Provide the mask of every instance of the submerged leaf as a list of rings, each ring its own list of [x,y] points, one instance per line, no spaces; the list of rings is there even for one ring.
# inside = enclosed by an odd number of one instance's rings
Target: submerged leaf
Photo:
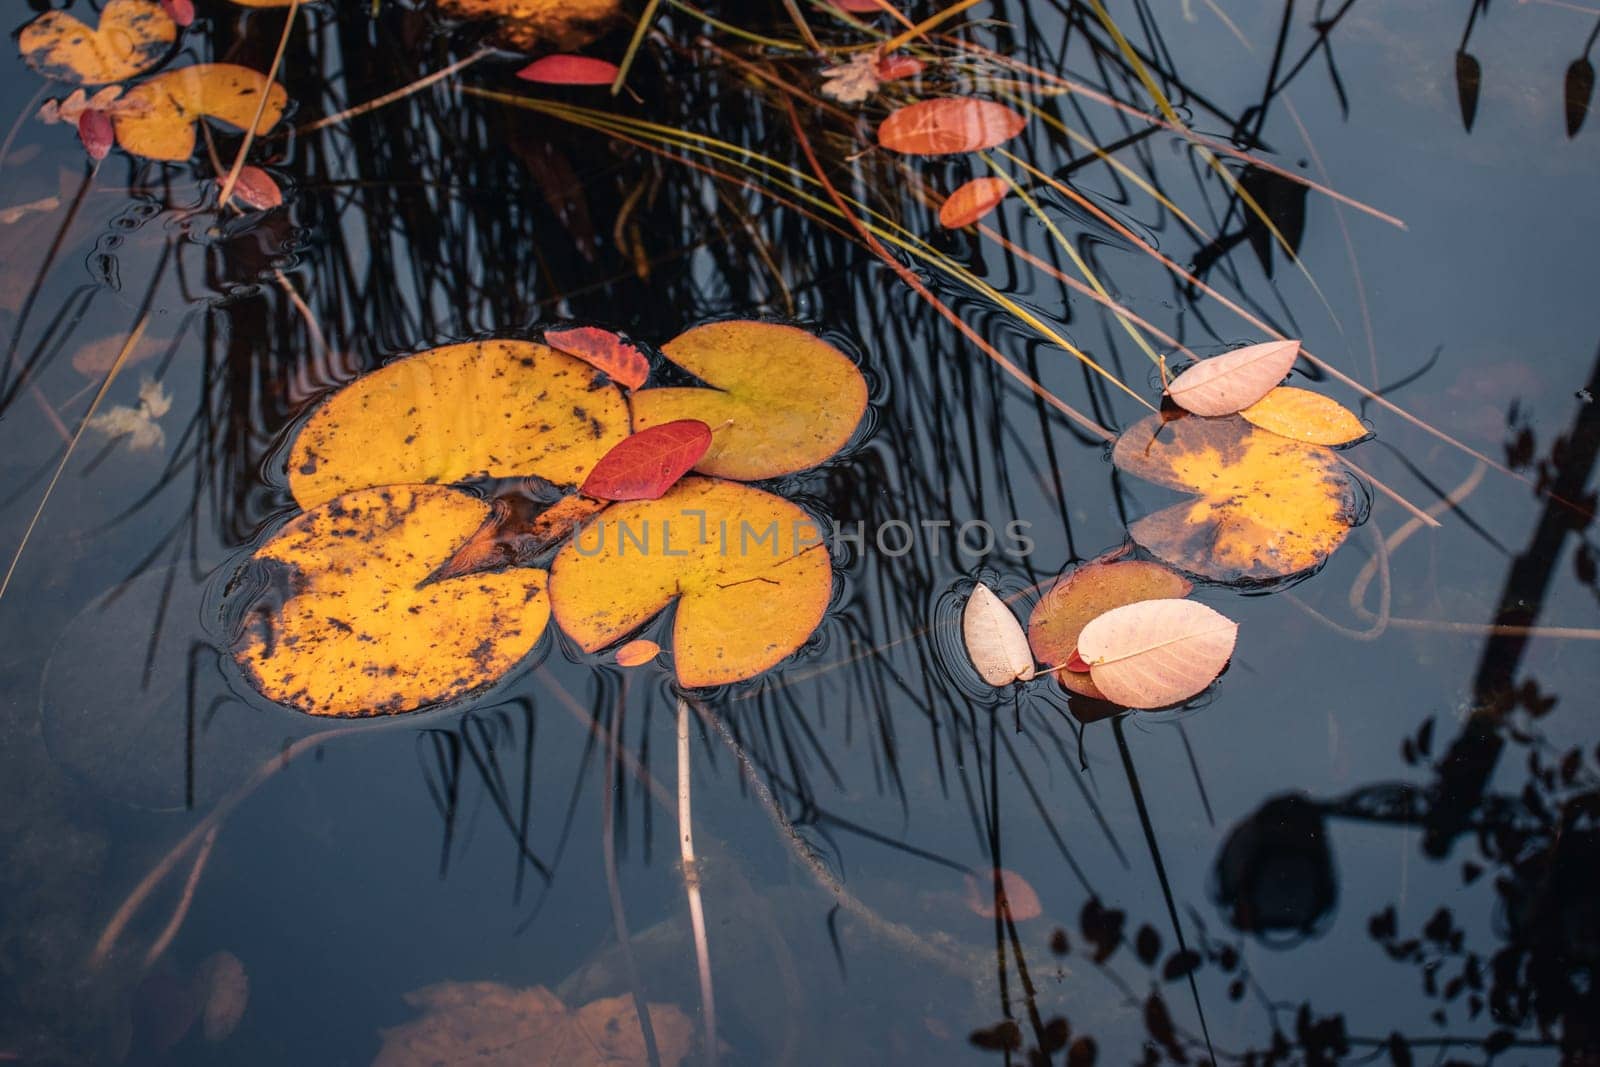
[[[1063,688],[1095,699],[1106,699],[1089,674],[1089,665],[1078,653],[1079,636],[1086,624],[1113,608],[1147,600],[1184,598],[1193,588],[1189,581],[1161,564],[1145,561],[1088,562],[1053,586],[1036,606],[1029,620],[1028,639],[1034,656],[1046,665],[1067,667],[1054,675]]]
[[[248,1005],[250,983],[242,962],[232,953],[222,949],[206,958],[197,968],[195,982],[203,1005],[201,1013],[203,1035],[208,1042],[221,1042],[232,1034],[241,1020]]]
[[[562,486],[581,483],[599,459],[628,434],[628,412],[620,391],[583,362],[531,341],[493,340],[440,347],[400,359],[360,378],[329,398],[303,426],[292,447],[288,465],[290,490],[303,508],[310,508],[350,490],[369,486],[457,482],[478,474],[496,478],[536,475]]]
[[[1177,599],[1147,600],[1113,609],[1085,626],[1079,638],[1079,652],[1089,664],[1094,682],[1109,701],[1131,708],[1151,709],[1165,707],[1188,699],[1208,687],[1232,656],[1238,625],[1199,602]]]
[[[852,56],[847,62],[823,69],[821,75],[823,82],[821,89],[823,95],[842,103],[857,104],[866,101],[879,87],[883,78],[871,52],[862,52]]]
[[[626,637],[677,599],[674,627],[674,661],[679,682],[688,688],[717,685],[752,677],[794,653],[819,625],[832,591],[832,568],[816,522],[799,507],[779,497],[733,482],[691,476],[681,481],[659,500],[615,504],[603,512],[559,552],[551,568],[551,602],[559,626],[587,652],[597,652]]]
[[[1006,915],[1016,921],[1027,921],[1038,917],[1043,913],[1039,897],[1031,885],[1019,874],[1008,869],[1001,868],[979,875],[969,874],[965,876],[966,904],[969,910],[985,918],[995,918],[997,895],[995,877],[999,878],[998,901],[1004,905]]]
[[[29,66],[44,77],[87,85],[119,82],[135,76],[157,63],[177,38],[177,25],[156,0],[108,0],[101,12],[97,27],[91,28],[72,15],[62,11],[49,11],[24,26],[18,38],[19,51]]]
[[[998,177],[980,177],[966,182],[951,193],[939,210],[939,220],[942,226],[951,229],[960,228],[975,223],[993,211],[1002,201],[1009,191],[1009,183]]]
[[[1002,103],[970,97],[949,97],[922,101],[905,106],[889,115],[878,128],[878,143],[886,149],[904,154],[921,155],[955,154],[992,148],[1016,136],[1025,127],[1026,119]]]
[[[543,57],[518,70],[515,76],[526,81],[545,84],[594,86],[612,84],[618,73],[618,66],[606,60],[586,56],[567,54],[557,54]]]
[[[850,438],[866,408],[867,384],[855,364],[831,344],[801,329],[770,323],[738,320],[693,327],[661,347],[668,359],[714,388],[657,388],[633,393],[631,400],[636,430],[682,419],[698,419],[714,429],[714,442],[695,469],[700,473],[742,480],[770,478],[808,468],[830,457]]]
[[[1172,381],[1167,390],[1168,396],[1181,407],[1194,414],[1213,417],[1233,414],[1255,403],[1276,387],[1290,371],[1299,353],[1300,341],[1290,340],[1252,345],[1199,361]]]
[[[581,490],[585,495],[603,500],[620,501],[658,499],[691,469],[705,453],[712,440],[710,428],[703,422],[690,419],[665,423],[642,430],[621,441],[599,461],[584,482]]]
[[[614,657],[618,665],[627,668],[641,666],[655,659],[661,652],[660,646],[653,641],[646,639],[637,639],[627,642],[618,648]]]
[[[632,390],[643,385],[650,372],[648,360],[639,349],[615,333],[595,327],[573,327],[545,331],[544,343],[562,352],[580,359],[602,371],[623,387]]]
[[[1032,679],[1035,673],[1035,666],[1025,633],[1009,607],[984,584],[980,582],[975,587],[964,608],[962,619],[963,638],[969,657],[980,675],[989,685],[998,687]]]
[[[1335,446],[1350,444],[1368,435],[1369,431],[1359,418],[1338,402],[1318,393],[1293,387],[1280,386],[1271,390],[1265,397],[1240,411],[1240,415],[1253,425],[1276,434],[1309,444]]]
[[[267,101],[254,130],[257,135],[268,133],[278,122],[288,101],[284,87],[249,68],[227,63],[196,64],[161,73],[132,88],[120,99],[114,114],[118,142],[126,151],[152,160],[186,161],[196,149],[195,122],[210,118],[244,130],[254,121],[264,92]]]
[[[1344,540],[1352,526],[1360,520],[1362,499],[1351,477],[1331,451],[1258,430],[1238,416],[1212,419],[1184,418],[1164,424],[1158,414],[1131,426],[1116,442],[1112,461],[1123,472],[1198,496],[1138,520],[1129,527],[1134,541],[1167,563],[1189,573],[1224,582],[1269,580],[1292,576],[1320,565]]]
[[[318,716],[362,716],[404,713],[456,699],[496,682],[531,650],[545,630],[550,611],[543,570],[520,568],[425,584],[425,578],[483,523],[490,507],[476,497],[449,488],[417,485],[366,489],[351,492],[296,517],[256,552],[240,583],[251,599],[232,612],[245,622],[232,651],[254,686],[272,700]]]

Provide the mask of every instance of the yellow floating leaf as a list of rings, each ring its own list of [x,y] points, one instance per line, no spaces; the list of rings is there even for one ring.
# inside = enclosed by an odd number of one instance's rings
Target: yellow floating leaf
[[[269,132],[281,117],[288,98],[283,87],[250,68],[228,63],[198,64],[164,72],[134,87],[118,100],[113,116],[118,143],[129,153],[156,160],[186,161],[195,151],[196,135],[194,124],[203,119],[213,119],[239,129],[247,129],[255,119],[263,92],[267,103],[254,130],[259,135]]]
[[[629,433],[628,409],[620,391],[598,371],[579,360],[530,341],[492,340],[440,347],[396,361],[353,382],[322,405],[300,431],[292,448],[288,467],[291,492],[305,509],[353,489],[390,484],[454,483],[475,475],[502,477],[535,475],[562,485],[581,483],[595,463]]]
[[[614,658],[618,665],[627,668],[638,667],[654,660],[661,652],[660,646],[655,642],[647,639],[637,639],[628,642],[617,649]]]
[[[1135,424],[1118,439],[1113,452],[1114,464],[1125,472],[1199,497],[1139,519],[1129,527],[1133,540],[1156,556],[1183,571],[1224,582],[1272,580],[1304,572],[1320,565],[1344,540],[1352,526],[1361,521],[1363,498],[1352,478],[1331,451],[1258,430],[1237,415],[1214,419],[1186,417],[1164,424],[1158,414]]]
[[[93,85],[117,82],[136,76],[159,61],[177,39],[177,25],[156,0],[109,0],[102,10],[97,27],[91,28],[66,11],[49,11],[24,26],[17,40],[21,54],[30,67],[45,77],[78,84]]]
[[[714,388],[665,388],[636,391],[631,398],[636,430],[682,419],[696,419],[713,428],[713,443],[694,469],[707,475],[744,480],[768,478],[808,468],[832,456],[850,437],[865,410],[868,390],[859,370],[845,355],[823,340],[798,328],[754,321],[731,321],[704,325],[687,331],[661,347],[665,357]]]
[[[551,567],[551,604],[560,627],[588,653],[603,649],[632,633],[676,599],[674,661],[679,683],[695,688],[749,679],[799,649],[820,622],[832,591],[831,564],[816,524],[801,508],[779,497],[733,482],[690,476],[656,500],[618,503],[605,510],[560,551]]]
[[[1338,446],[1352,443],[1368,435],[1369,431],[1356,415],[1333,399],[1312,391],[1280,385],[1260,400],[1241,411],[1241,416],[1257,427],[1288,438],[1315,445]]]
[[[438,0],[440,12],[452,18],[493,20],[497,26],[494,38],[521,51],[530,51],[537,47],[551,47],[558,51],[573,51],[591,42],[623,13],[620,0]]]
[[[362,716],[408,712],[456,699],[495,682],[531,650],[544,631],[549,615],[545,571],[521,567],[421,585],[488,517],[489,505],[464,492],[437,486],[393,486],[352,492],[296,517],[255,553],[249,603],[235,606],[245,628],[232,648],[247,677],[268,698],[318,716]]]
[[[1189,581],[1161,564],[1139,560],[1086,563],[1055,584],[1034,609],[1028,623],[1028,638],[1034,657],[1053,667],[1069,663],[1078,646],[1081,630],[1091,621],[1116,607],[1147,600],[1184,598],[1193,588]],[[1107,699],[1095,684],[1089,672],[1063,669],[1055,672],[1055,678],[1068,690],[1097,699]]]

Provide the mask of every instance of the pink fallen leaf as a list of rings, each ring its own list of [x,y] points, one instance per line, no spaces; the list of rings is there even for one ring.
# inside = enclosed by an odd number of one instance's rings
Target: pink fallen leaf
[[[650,370],[648,360],[641,351],[616,333],[594,327],[573,327],[546,331],[543,340],[549,346],[586,362],[607,374],[616,383],[630,390],[639,388],[646,381]]]
[[[110,117],[105,111],[98,109],[86,109],[78,116],[77,123],[78,134],[90,158],[96,162],[103,160],[108,154],[115,142],[115,131]]]
[[[592,57],[568,54],[557,54],[543,57],[529,64],[516,72],[517,77],[526,81],[544,84],[597,86],[595,85],[612,85],[619,71],[616,65],[608,61]]]
[[[195,10],[191,0],[160,0],[160,5],[169,17],[180,27],[187,27],[192,24],[195,17]]]
[[[1174,402],[1191,413],[1209,417],[1231,415],[1259,401],[1278,385],[1290,371],[1300,350],[1299,340],[1285,340],[1252,345],[1198,362],[1172,381],[1166,392]]]
[[[964,609],[962,623],[964,641],[970,658],[980,675],[989,685],[998,687],[1032,679],[1035,674],[1035,665],[1025,632],[1010,608],[983,583],[977,583]]]
[[[581,487],[581,492],[588,497],[615,501],[655,500],[661,497],[700,461],[712,442],[710,426],[698,420],[684,419],[660,424],[634,433],[617,444],[598,461]]]
[[[1038,894],[1022,876],[1011,870],[1000,868],[990,872],[965,876],[967,908],[977,914],[990,919],[995,918],[997,897],[1011,919],[1018,921],[1034,919],[1043,914]],[[999,875],[999,887],[997,895],[994,875]]]
[[[275,180],[262,168],[252,165],[245,165],[240,170],[233,193],[236,198],[251,208],[257,210],[269,210],[280,206],[283,201],[283,195]]]
[[[1078,642],[1078,653],[1089,666],[1092,680],[1109,701],[1129,708],[1154,709],[1179,703],[1205,690],[1225,667],[1235,648],[1238,625],[1204,604],[1184,599],[1158,599],[1138,602],[1110,610],[1084,626]]]

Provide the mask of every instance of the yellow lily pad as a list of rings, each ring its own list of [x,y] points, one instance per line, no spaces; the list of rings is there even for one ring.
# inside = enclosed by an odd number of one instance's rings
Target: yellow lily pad
[[[598,371],[579,360],[530,341],[492,340],[440,347],[401,359],[358,379],[326,401],[302,428],[292,447],[288,465],[290,489],[302,507],[310,508],[353,489],[379,485],[453,483],[475,475],[506,477],[535,475],[564,486],[581,483],[598,460],[629,433],[628,409],[620,390]]]
[[[1302,443],[1257,429],[1238,416],[1216,418],[1186,417],[1164,424],[1159,415],[1146,418],[1127,430],[1114,445],[1113,462],[1124,472],[1198,497],[1134,521],[1129,530],[1134,540],[1152,554],[1184,571],[1222,582],[1273,580],[1298,574],[1321,565],[1362,518],[1364,499],[1353,479],[1330,449]]]
[[[656,500],[619,503],[607,508],[558,553],[551,567],[550,596],[557,623],[587,652],[598,652],[631,634],[677,599],[673,660],[680,684],[694,688],[745,680],[773,666],[800,648],[820,623],[832,591],[831,564],[817,525],[799,506],[755,488],[717,479],[688,477]]]
[[[1315,445],[1336,446],[1350,444],[1367,436],[1370,432],[1357,416],[1335,400],[1315,392],[1294,387],[1280,386],[1270,391],[1265,397],[1241,411],[1240,415],[1253,425],[1285,437]]]
[[[186,161],[196,149],[195,122],[209,118],[242,130],[254,123],[257,136],[267,133],[279,122],[287,102],[287,94],[282,86],[250,68],[228,63],[198,64],[164,72],[132,88],[119,99],[112,114],[119,146],[130,153],[154,160]],[[264,92],[267,100],[258,123],[255,117]]]
[[[696,419],[713,428],[713,442],[695,469],[704,474],[741,480],[762,479],[798,471],[824,461],[847,442],[865,411],[868,390],[859,369],[833,345],[799,328],[754,321],[730,321],[704,325],[689,330],[662,346],[663,355],[713,388],[663,388],[635,391],[631,399],[636,430],[682,419]]]
[[[24,26],[18,37],[20,54],[32,69],[48,78],[83,85],[96,85],[117,82],[136,76],[157,63],[174,43],[179,32],[175,23],[155,0],[109,0],[101,11],[98,25],[92,28],[65,11],[48,11]]]
[[[496,681],[532,650],[550,618],[544,570],[517,568],[425,584],[424,580],[484,523],[490,509],[484,501],[463,492],[438,486],[392,486],[351,492],[293,519],[257,552],[242,581],[248,601],[232,605],[230,613],[244,622],[232,650],[249,680],[268,698],[314,715],[351,717],[402,713],[455,700]]]

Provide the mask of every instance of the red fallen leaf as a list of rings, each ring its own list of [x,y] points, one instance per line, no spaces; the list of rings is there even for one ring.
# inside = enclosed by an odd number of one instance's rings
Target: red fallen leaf
[[[1066,670],[1076,673],[1088,673],[1090,670],[1090,665],[1081,656],[1076,648],[1070,654],[1068,659],[1064,666]]]
[[[830,0],[831,6],[843,11],[854,14],[876,14],[883,13],[885,7],[876,0]]]
[[[883,56],[876,64],[876,73],[881,81],[892,81],[912,77],[920,73],[926,67],[921,61],[906,55]]]
[[[115,141],[114,127],[109,116],[103,109],[86,109],[80,114],[77,124],[78,134],[90,158],[96,162],[103,160],[108,154]]]
[[[241,168],[232,194],[243,203],[255,210],[269,210],[279,206],[284,202],[281,190],[273,178],[264,170],[253,165],[246,165]]]
[[[554,330],[547,330],[544,335],[545,343],[560,351],[585,361],[605,373],[617,383],[628,389],[636,389],[644,383],[649,373],[649,362],[642,352],[615,333],[594,327],[577,327]]]
[[[923,155],[956,154],[995,147],[1020,133],[1027,122],[1022,115],[1001,103],[969,97],[947,97],[913,103],[890,114],[878,128],[878,141],[882,147],[902,154]]]
[[[973,224],[991,212],[1006,196],[1010,186],[1004,179],[997,177],[982,177],[968,181],[954,191],[941,207],[939,213],[939,222],[947,229],[956,229]]]
[[[180,27],[187,27],[194,21],[195,11],[191,0],[160,0],[160,5],[169,17]]]
[[[545,84],[572,85],[609,85],[613,83],[619,71],[616,65],[608,61],[586,56],[567,54],[557,54],[543,57],[529,64],[515,73],[517,77],[527,81]]]
[[[599,460],[581,487],[581,492],[586,496],[616,501],[659,499],[703,457],[713,439],[708,424],[698,420],[686,419],[661,424],[635,433],[621,441]]]
[[[1023,921],[1035,918],[1042,914],[1041,903],[1035,891],[1023,877],[1015,872],[1001,868],[994,872],[984,872],[981,876],[966,875],[966,904],[970,910],[986,918],[994,918],[996,897],[993,874],[998,873],[1000,880],[998,899],[1005,905],[1010,918],[1016,921]]]

